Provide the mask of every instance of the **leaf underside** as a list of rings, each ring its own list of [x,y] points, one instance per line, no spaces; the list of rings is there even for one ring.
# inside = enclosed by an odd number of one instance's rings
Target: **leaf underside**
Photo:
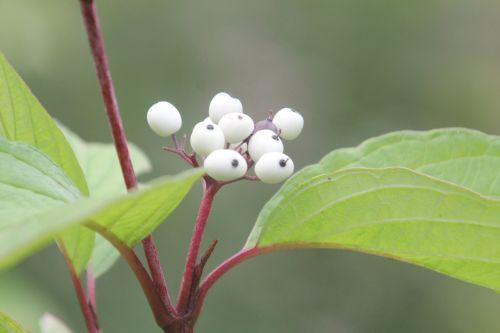
[[[177,206],[193,184],[203,173],[199,170],[191,170],[172,177],[164,177],[147,184],[142,188],[130,193],[106,199],[100,198],[81,198],[78,190],[59,168],[44,154],[36,149],[25,144],[12,142],[0,138],[0,211],[2,218],[0,225],[0,268],[13,264],[70,228],[86,223],[113,236],[127,246],[131,247],[156,228]],[[47,207],[41,211],[35,207]]]
[[[91,198],[105,198],[127,193],[118,158],[113,144],[91,143],[86,142],[77,135],[64,126],[60,124],[58,124],[75,153],[85,175],[89,189]],[[102,275],[110,269],[120,256],[119,252],[105,239],[101,235],[96,235],[94,248],[88,265],[92,273],[96,278]],[[128,143],[129,150],[136,177],[151,170],[151,163],[145,154],[133,143]]]
[[[359,147],[335,151],[328,155],[318,164],[305,168],[290,179],[264,207],[244,248],[257,247],[268,251],[292,248],[341,248],[384,256],[426,267],[459,279],[500,291],[500,199],[491,197],[500,194],[500,185],[497,181],[500,175],[500,139],[479,132],[462,129],[446,129],[427,132],[397,132],[367,141]]]
[[[73,151],[59,128],[14,69],[8,62],[4,55],[0,51],[0,136],[9,140],[21,142],[34,146],[47,155],[54,163],[60,167],[73,182],[83,195],[88,195],[87,185],[82,171]],[[75,227],[62,236],[62,242],[75,269],[79,273],[83,270],[90,257],[94,242],[94,233],[87,229],[80,227]]]

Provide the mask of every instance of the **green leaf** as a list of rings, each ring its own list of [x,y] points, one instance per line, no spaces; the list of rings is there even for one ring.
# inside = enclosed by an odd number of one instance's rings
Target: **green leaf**
[[[386,134],[366,141],[357,147],[336,150],[329,154],[318,164],[306,168],[296,174],[281,191],[293,190],[295,184],[299,186],[305,180],[323,172],[330,172],[344,168],[357,167],[377,168],[395,166],[405,167],[470,189],[484,195],[493,196],[500,196],[500,177],[498,171],[500,167],[500,137],[487,135],[478,131],[460,128],[452,128],[427,131],[402,131]]]
[[[20,141],[31,145],[37,148],[49,156],[68,176],[80,190],[84,194],[88,193],[83,173],[73,152],[70,146],[52,118],[49,115],[24,82],[8,62],[4,55],[0,51],[0,136],[12,141]]]
[[[81,197],[80,192],[62,170],[49,158],[35,148],[23,143],[13,142],[0,138],[0,216],[2,216],[0,227],[8,226],[11,221],[16,221],[21,217],[59,205],[77,200]]]
[[[0,137],[0,215],[2,219],[0,223],[0,238],[5,235],[4,241],[6,246],[15,244],[18,237],[23,237],[10,232],[17,229],[16,223],[39,212],[55,207],[59,207],[68,203],[76,201],[82,197],[79,191],[63,171],[47,156],[35,148],[24,143],[8,141]],[[75,269],[81,270],[85,265],[85,257],[88,261],[90,252],[85,255],[77,252],[81,248],[76,244],[82,244],[81,238],[73,241],[70,237],[93,233],[89,230],[83,233],[72,230],[64,235],[67,237],[66,246],[74,259]],[[40,224],[33,228],[39,229],[47,226]],[[67,247],[71,244],[75,244],[76,246]],[[90,243],[90,250],[94,245]]]
[[[353,250],[393,258],[432,269],[456,278],[500,291],[500,198],[496,198],[500,193],[500,138],[465,129],[443,129],[426,132],[402,131],[371,139],[357,147],[333,151],[319,163],[305,168],[292,177],[263,208],[244,248],[260,248],[263,252],[293,248],[336,248]]]
[[[17,323],[10,318],[5,315],[1,313],[0,314],[0,332],[3,333],[29,333],[25,330]]]
[[[145,236],[153,231],[177,206],[187,193],[192,185],[202,174],[202,170],[190,170],[176,176],[170,177],[163,177],[147,184],[142,188],[129,193],[109,199],[93,198],[85,198],[69,203],[60,204],[54,208],[39,212],[15,216],[8,219],[10,223],[0,227],[0,269],[11,265],[48,243],[54,236],[80,224],[86,224],[93,229],[117,239],[127,246],[132,247]],[[3,195],[3,187],[0,185],[0,199]]]
[[[118,158],[113,144],[91,143],[86,142],[63,125],[58,124],[72,147],[85,174],[91,197],[109,197],[113,195],[126,193],[126,188],[124,184],[123,178]],[[89,264],[90,269],[95,277],[99,277],[112,267],[120,256],[117,250],[106,240],[102,236],[96,235],[94,249]],[[128,143],[129,150],[136,175],[138,176],[151,170],[151,164],[145,153],[132,143]]]
[[[85,196],[89,194],[83,173],[71,148],[59,128],[14,69],[8,62],[4,55],[0,52],[0,136],[12,141],[18,141],[30,144],[49,156],[68,176]],[[94,233],[88,230],[76,227],[61,237],[69,257],[78,274],[83,270],[90,257],[94,241]]]
[[[347,249],[389,257],[429,268],[456,278],[500,291],[500,203],[498,199],[484,197],[472,191],[405,168],[367,169],[361,167],[330,172],[323,170],[312,177],[302,179],[299,185],[296,179],[286,185],[263,209],[245,247],[250,248],[257,247],[264,251],[292,248],[332,248]],[[293,190],[288,189],[291,183],[295,185]]]
[[[51,314],[47,313],[40,318],[39,324],[41,332],[42,333],[69,333],[73,332],[67,327],[67,325],[58,318]]]
[[[126,189],[123,178],[119,162],[114,145],[110,144],[96,143],[92,142],[88,143],[64,126],[60,124],[58,124],[71,146],[85,175],[91,197],[100,197],[104,198],[118,194],[126,193]],[[151,164],[145,153],[133,143],[128,143],[131,158],[135,173],[138,176],[151,170]]]
[[[120,253],[115,249],[113,245],[100,235],[96,235],[94,248],[91,259],[89,263],[89,268],[96,279],[106,273],[117,261],[120,257]]]

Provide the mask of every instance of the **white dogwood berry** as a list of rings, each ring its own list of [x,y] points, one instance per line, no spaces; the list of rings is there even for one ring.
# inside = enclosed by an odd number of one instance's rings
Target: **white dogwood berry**
[[[283,108],[277,112],[273,119],[273,123],[275,124],[278,129],[280,136],[286,140],[292,140],[298,137],[301,132],[303,128],[304,122],[303,117],[296,111],[290,108]]]
[[[236,143],[240,142],[248,137],[253,132],[254,128],[254,123],[252,119],[247,115],[242,113],[228,113],[223,116],[220,120],[218,124],[225,136],[226,142],[231,143]]]
[[[209,118],[211,117],[207,117],[202,121],[205,122],[212,124],[216,124]]]
[[[195,125],[195,126],[190,137],[190,143],[193,150],[198,154],[204,156],[208,155],[215,150],[224,148],[225,142],[225,138],[223,133],[219,126],[207,121],[203,121]]]
[[[211,177],[219,181],[231,181],[243,177],[247,171],[247,162],[238,152],[228,149],[221,149],[213,151],[210,155],[208,155],[204,162],[204,168],[206,173]]]
[[[271,130],[267,129],[259,131],[252,135],[249,141],[248,146],[248,152],[253,161],[257,162],[265,153],[276,152],[282,153],[284,149],[283,143],[282,142],[278,135]]]
[[[210,118],[214,123],[218,123],[225,114],[238,112],[242,114],[243,110],[242,104],[239,99],[231,97],[230,95],[224,92],[220,92],[214,96],[210,103],[209,108],[209,114]]]
[[[255,173],[260,180],[265,183],[272,184],[280,183],[285,180],[293,174],[294,168],[294,164],[292,160],[286,155],[281,153],[275,152],[271,152],[263,155],[258,161],[255,166]]]
[[[176,107],[170,103],[165,101],[161,101],[151,106],[147,113],[147,121],[151,129],[158,135],[162,137],[166,137],[171,135],[177,132],[181,128],[182,124],[182,119],[180,114]]]

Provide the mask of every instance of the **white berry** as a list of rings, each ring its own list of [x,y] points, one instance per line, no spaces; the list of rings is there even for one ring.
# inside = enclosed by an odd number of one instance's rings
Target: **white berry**
[[[203,156],[207,156],[208,155],[215,150],[224,148],[225,142],[225,138],[223,133],[221,129],[217,125],[204,121],[202,121],[195,125],[190,138],[190,142],[191,146],[196,153]]]
[[[151,106],[147,113],[147,121],[151,129],[158,135],[162,137],[166,137],[171,135],[177,132],[181,128],[182,124],[182,119],[180,114],[176,107],[170,103],[165,101],[161,101]]]
[[[280,136],[287,140],[292,140],[298,137],[301,132],[303,128],[304,122],[303,117],[296,111],[290,108],[283,108],[277,112],[273,119],[273,122],[276,126],[280,132]]]
[[[218,124],[225,136],[226,142],[231,143],[236,143],[240,142],[245,139],[253,132],[254,128],[254,123],[252,119],[247,115],[242,113],[228,113],[223,116],[220,120]]]
[[[271,152],[263,155],[255,165],[255,172],[257,176],[262,182],[270,184],[274,184],[279,183],[285,180],[293,174],[294,168],[294,164],[292,160],[286,155],[281,153],[275,152]]]
[[[202,121],[210,124],[216,124],[209,118],[211,117],[207,117]]]
[[[239,99],[231,97],[230,95],[224,92],[222,92],[215,95],[211,101],[209,107],[209,114],[210,118],[214,123],[218,123],[222,117],[226,114],[235,112],[242,113],[243,109],[242,104]]]
[[[211,177],[219,181],[231,181],[243,177],[247,171],[247,162],[238,152],[228,149],[215,150],[215,151],[208,155],[204,162],[204,168],[206,173]]]
[[[250,139],[248,145],[248,151],[252,160],[256,162],[266,153],[273,152],[277,152],[282,153],[284,149],[283,143],[277,134],[270,130],[267,129],[256,132]]]

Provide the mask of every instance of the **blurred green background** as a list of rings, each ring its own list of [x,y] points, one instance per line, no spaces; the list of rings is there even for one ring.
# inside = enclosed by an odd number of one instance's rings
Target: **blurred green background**
[[[153,160],[154,172],[141,180],[183,170],[184,164],[160,151],[164,143],[147,128],[144,115],[149,105],[163,98],[175,104],[183,114],[185,132],[207,115],[209,101],[216,92],[224,90],[241,99],[245,109],[253,118],[263,118],[268,111],[291,105],[305,115],[306,127],[302,137],[285,147],[299,168],[314,162],[332,149],[356,144],[372,136],[399,129],[426,129],[448,126],[469,127],[500,135],[500,2],[492,0],[460,1],[259,0],[245,1],[223,0],[200,1],[180,0],[97,0],[114,79],[128,138],[144,149]],[[492,333],[500,331],[500,296],[489,290],[477,287],[423,269],[382,258],[339,251],[311,250],[273,254],[249,261],[231,272],[212,290],[198,324],[198,332],[330,332],[339,333],[388,332]],[[76,0],[0,0],[0,47],[53,116],[60,120],[89,141],[111,142]],[[0,308],[36,332],[37,318],[46,310],[63,318],[77,333],[85,330],[63,261],[53,245],[7,273],[0,273]],[[210,263],[212,267],[242,246],[261,207],[278,187],[243,182],[228,188],[217,198],[205,241],[216,238],[221,241]],[[145,300],[128,267],[121,262],[98,282],[98,307],[104,332],[157,332]],[[171,287],[176,291],[200,193],[197,187],[155,235]]]

